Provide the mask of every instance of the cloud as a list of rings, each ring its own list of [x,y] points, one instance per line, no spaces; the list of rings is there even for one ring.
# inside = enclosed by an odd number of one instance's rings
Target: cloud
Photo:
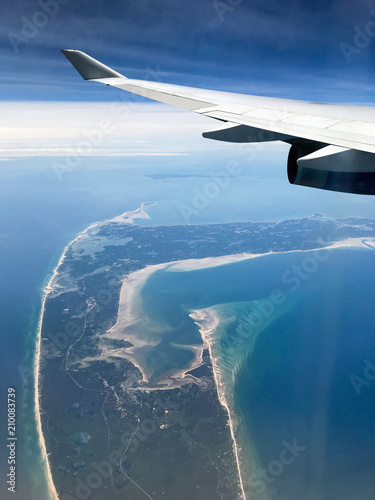
[[[166,106],[135,103],[131,105],[115,101],[111,103],[52,103],[46,102],[24,103],[6,103],[2,105],[2,123],[0,127],[0,158],[36,156],[65,156],[69,155],[90,156],[160,156],[183,155],[195,151],[205,151],[218,147],[201,137],[202,131],[215,127],[215,122],[205,117],[191,113],[172,110]],[[223,145],[224,149],[229,146]]]
[[[0,90],[3,100],[110,100],[109,94],[101,93],[93,86],[83,89],[82,83],[60,55],[60,48],[80,48],[130,77],[143,78],[149,67],[156,68],[165,82],[267,95],[275,88],[274,95],[310,99],[309,81],[318,74],[323,81],[332,80],[333,85],[343,82],[364,82],[371,84],[374,80],[375,54],[370,47],[361,53],[352,66],[348,65],[340,49],[340,42],[353,40],[355,26],[363,27],[370,18],[372,2],[365,0],[357,3],[355,10],[349,0],[335,0],[331,2],[290,0],[283,2],[213,0],[208,2],[175,0],[111,2],[106,0],[76,1],[71,0],[29,39],[19,46],[19,52],[15,54],[8,39],[10,33],[21,33],[25,18],[30,21],[41,8],[37,1],[15,0],[4,9],[0,31],[5,41],[2,62],[6,70],[1,76]],[[338,101],[345,100],[344,90],[340,88]],[[323,90],[317,99],[325,99]]]
[[[238,152],[238,145],[207,140],[202,138],[202,132],[216,128],[218,123],[211,119],[194,113],[177,110],[168,106],[156,104],[128,103],[114,101],[110,103],[38,102],[2,103],[2,120],[0,126],[0,159],[8,158],[31,157],[104,156],[109,157],[120,156],[175,156],[188,155],[195,152],[207,153],[228,152]],[[266,148],[277,151],[285,149],[281,144],[270,144]]]

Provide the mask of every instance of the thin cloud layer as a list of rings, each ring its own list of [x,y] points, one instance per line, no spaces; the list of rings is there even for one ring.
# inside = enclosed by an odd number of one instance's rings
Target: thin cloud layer
[[[354,7],[350,0],[326,2],[321,0],[274,2],[235,0],[213,0],[208,2],[175,0],[114,2],[99,0],[75,2],[71,0],[41,0],[37,2],[15,0],[5,7],[0,27],[5,49],[2,58],[2,73],[0,79],[2,100],[112,100],[112,95],[94,86],[85,86],[60,54],[60,48],[80,48],[131,77],[144,78],[150,68],[161,81],[241,92],[320,100],[328,99],[343,102],[356,96],[356,101],[372,101],[373,89],[366,89],[374,83],[375,51],[371,48],[375,42],[372,36],[360,41],[360,50],[355,45],[356,29],[363,30],[374,18],[371,13],[374,2],[361,0]],[[359,52],[354,52],[349,65],[342,48],[343,43],[353,46]],[[54,12],[52,4],[59,6]]]
[[[130,104],[113,101],[113,103],[57,103],[45,102],[23,103],[3,103],[2,108],[2,117],[0,129],[0,158],[39,156],[159,156],[184,155],[192,152],[216,149],[218,145],[202,138],[202,132],[214,128],[216,123],[206,117],[186,112],[174,111],[165,106],[136,103]],[[221,150],[232,149],[234,145],[222,144]]]

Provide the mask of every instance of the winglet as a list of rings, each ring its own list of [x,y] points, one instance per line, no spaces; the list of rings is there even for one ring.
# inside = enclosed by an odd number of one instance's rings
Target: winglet
[[[91,57],[85,53],[77,50],[70,50],[66,49],[61,51],[85,80],[93,80],[105,78],[125,78],[124,76],[112,69],[108,67]]]

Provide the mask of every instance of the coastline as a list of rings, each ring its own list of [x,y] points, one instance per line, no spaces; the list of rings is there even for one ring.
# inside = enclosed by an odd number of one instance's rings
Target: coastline
[[[132,343],[133,347],[127,348],[123,356],[136,366],[142,374],[144,382],[148,383],[150,376],[141,362],[141,355],[136,355],[137,349],[141,350],[145,348],[155,346],[161,339],[157,336],[141,340],[136,333],[128,333],[132,326],[142,314],[139,298],[142,289],[149,278],[157,271],[166,269],[170,272],[178,272],[196,269],[202,269],[250,259],[264,254],[236,254],[224,256],[200,259],[191,259],[180,261],[176,261],[147,266],[126,276],[122,283],[116,324],[102,336],[106,338],[115,339],[124,339]],[[204,349],[208,347],[202,337],[203,344],[184,346],[194,353],[194,359],[183,369],[174,371],[172,377],[161,381],[161,385],[143,387],[147,390],[162,390],[175,388],[195,380],[195,378],[187,373],[201,366]]]
[[[41,350],[41,341],[42,339],[41,334],[47,296],[51,289],[53,281],[58,274],[58,269],[65,257],[68,245],[64,250],[64,251],[57,264],[50,279],[43,292],[41,313],[38,325],[38,330],[36,351],[35,360],[34,380],[35,394],[35,415],[37,426],[38,438],[43,460],[45,464],[48,489],[52,499],[55,500],[59,500],[59,498],[53,479],[45,441],[42,426],[40,396],[40,387],[41,383],[40,376]]]
[[[121,307],[125,307],[125,323],[132,320],[132,310],[136,305],[141,290],[151,275],[158,270],[167,269],[171,272],[183,272],[195,269],[202,269],[273,254],[287,253],[310,252],[340,248],[369,248],[362,238],[351,238],[333,243],[329,246],[306,250],[293,250],[285,252],[271,252],[259,254],[236,254],[223,256],[174,261],[156,265],[151,265],[128,275],[123,281],[121,291],[116,324],[107,333],[111,331],[124,319]],[[38,328],[38,332],[35,361],[35,411],[39,441],[43,459],[46,465],[46,471],[48,486],[51,496],[55,500],[59,498],[54,484],[45,441],[42,428],[40,393],[41,376],[40,372],[42,329],[46,303],[49,294],[57,291],[58,286],[59,269],[66,257],[68,250],[77,242],[87,236],[88,232],[108,222],[131,223],[137,218],[150,218],[143,210],[145,203],[135,212],[126,212],[122,215],[106,221],[102,221],[92,224],[66,246],[55,268],[51,277],[43,291],[42,306]],[[200,330],[203,346],[184,346],[196,353],[194,359],[188,367],[174,373],[170,380],[174,380],[174,383],[163,386],[138,388],[148,390],[169,390],[194,381],[194,376],[186,375],[189,371],[201,365],[203,349],[208,348],[212,364],[217,393],[220,402],[227,412],[242,492],[244,500],[246,499],[239,461],[239,448],[235,434],[235,415],[231,414],[228,402],[226,401],[220,377],[212,352],[212,341],[210,335],[218,325],[218,319],[213,317],[211,326],[205,331]],[[120,337],[133,343],[135,347],[153,345],[148,342],[140,343],[138,336]],[[136,361],[129,356],[130,361],[139,368],[147,381],[147,376]],[[193,316],[200,311],[195,311],[190,316],[199,325],[199,317]],[[132,287],[129,294],[129,289],[124,286],[125,282]],[[120,299],[124,294],[123,303]]]
[[[220,403],[225,409],[228,415],[228,421],[233,444],[233,448],[236,460],[239,480],[243,498],[243,500],[247,500],[244,487],[241,470],[239,447],[235,434],[235,417],[232,413],[229,405],[226,399],[223,386],[216,361],[212,351],[213,343],[210,337],[213,334],[220,322],[219,317],[214,314],[212,310],[208,312],[211,316],[211,323],[204,328],[202,323],[207,322],[207,314],[197,310],[190,314],[190,316],[195,322],[198,325],[200,333],[205,343],[207,344],[213,369],[213,373],[218,397]]]
[[[127,349],[125,357],[135,365],[141,372],[146,382],[148,382],[149,377],[141,363],[133,353],[138,349],[155,346],[160,340],[160,336],[141,338],[135,333],[129,331],[142,314],[139,296],[146,282],[155,272],[165,270],[169,272],[184,272],[205,269],[265,256],[292,253],[303,253],[342,248],[369,248],[362,238],[350,238],[341,241],[337,241],[328,246],[305,250],[293,250],[282,252],[269,252],[258,254],[245,253],[228,255],[216,257],[210,257],[167,262],[161,264],[149,265],[126,276],[122,282],[116,322],[102,337],[113,339],[124,339],[132,343],[133,347]],[[192,350],[196,350],[197,354],[192,366],[185,370],[176,371],[176,377],[184,377],[187,372],[199,366],[199,354],[206,346],[203,338],[203,346],[189,346]],[[163,389],[163,386],[159,386],[154,389]],[[155,388],[147,387],[148,391]]]
[[[40,376],[42,329],[46,303],[47,298],[49,294],[55,291],[54,282],[59,275],[58,271],[65,259],[67,252],[71,246],[82,238],[91,230],[108,221],[100,221],[94,223],[89,226],[75,238],[66,245],[58,262],[53,270],[52,275],[43,289],[42,294],[42,303],[37,332],[34,374],[34,411],[36,422],[38,436],[38,440],[41,452],[42,458],[45,464],[45,468],[48,490],[52,500],[60,500],[54,483],[45,440],[42,428],[42,421],[41,417],[42,409],[40,402],[40,391],[41,381]],[[147,203],[142,203],[141,207],[134,211],[127,212],[110,220],[113,221],[132,224],[134,219],[139,218],[149,218],[148,214],[143,210],[145,206],[155,205],[154,201]]]
[[[331,251],[341,248],[356,248],[369,249],[368,245],[363,238],[350,238],[333,242],[329,245],[315,249],[301,250],[294,250],[283,252],[269,252],[261,254],[237,254],[218,257],[211,257],[200,259],[190,259],[165,263],[146,267],[129,275],[124,281],[128,282],[132,275],[137,273],[137,279],[132,290],[127,289],[126,294],[124,292],[125,287],[121,289],[117,321],[111,330],[120,324],[122,314],[121,307],[125,305],[128,321],[132,316],[132,307],[137,306],[137,300],[144,285],[153,273],[159,270],[166,269],[170,272],[188,272],[189,270],[204,269],[241,261],[263,256],[287,253],[311,253],[323,250]],[[228,422],[233,443],[234,454],[236,458],[238,473],[243,499],[247,500],[244,483],[240,452],[241,448],[236,438],[236,427],[237,417],[233,412],[226,398],[224,388],[213,351],[213,342],[212,335],[220,322],[220,318],[211,310],[196,310],[191,312],[190,316],[198,326],[203,343],[202,347],[196,347],[201,356],[204,349],[208,349],[213,369],[214,380],[219,401],[226,411],[228,416]],[[192,382],[191,377],[187,373],[192,369],[190,365],[187,369],[174,372],[173,378],[177,382],[170,386],[146,387],[139,387],[136,389],[155,390],[165,390],[174,388]],[[138,362],[133,358],[127,358],[138,367],[143,376],[147,376]],[[197,354],[195,367],[200,366],[199,359]],[[133,342],[133,337],[120,337]],[[120,301],[123,294],[123,302]],[[183,380],[186,376],[190,378]],[[209,319],[206,315],[210,315]]]

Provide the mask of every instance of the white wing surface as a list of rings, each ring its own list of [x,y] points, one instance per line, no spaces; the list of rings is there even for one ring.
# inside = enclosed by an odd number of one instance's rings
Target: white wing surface
[[[292,145],[292,150],[288,162],[288,174],[290,182],[326,189],[364,194],[375,194],[375,163],[373,155],[367,153],[375,153],[375,109],[371,107],[330,104],[255,96],[208,90],[148,81],[129,79],[80,51],[74,50],[62,50],[64,54],[84,79],[109,85],[135,94],[207,116],[222,122],[222,126],[218,129],[204,133],[203,137],[230,142],[260,142],[282,140]],[[320,151],[318,171],[331,173],[328,163],[326,170],[321,167],[327,146],[337,146],[341,158],[345,157],[346,150],[350,150],[350,161],[345,161],[340,181],[337,166],[330,178],[321,178],[316,182],[310,182],[311,175],[298,175],[315,169],[312,153]],[[301,158],[309,156],[309,161],[302,166]],[[332,159],[332,148],[327,153],[328,162]],[[345,189],[339,189],[342,181]]]

